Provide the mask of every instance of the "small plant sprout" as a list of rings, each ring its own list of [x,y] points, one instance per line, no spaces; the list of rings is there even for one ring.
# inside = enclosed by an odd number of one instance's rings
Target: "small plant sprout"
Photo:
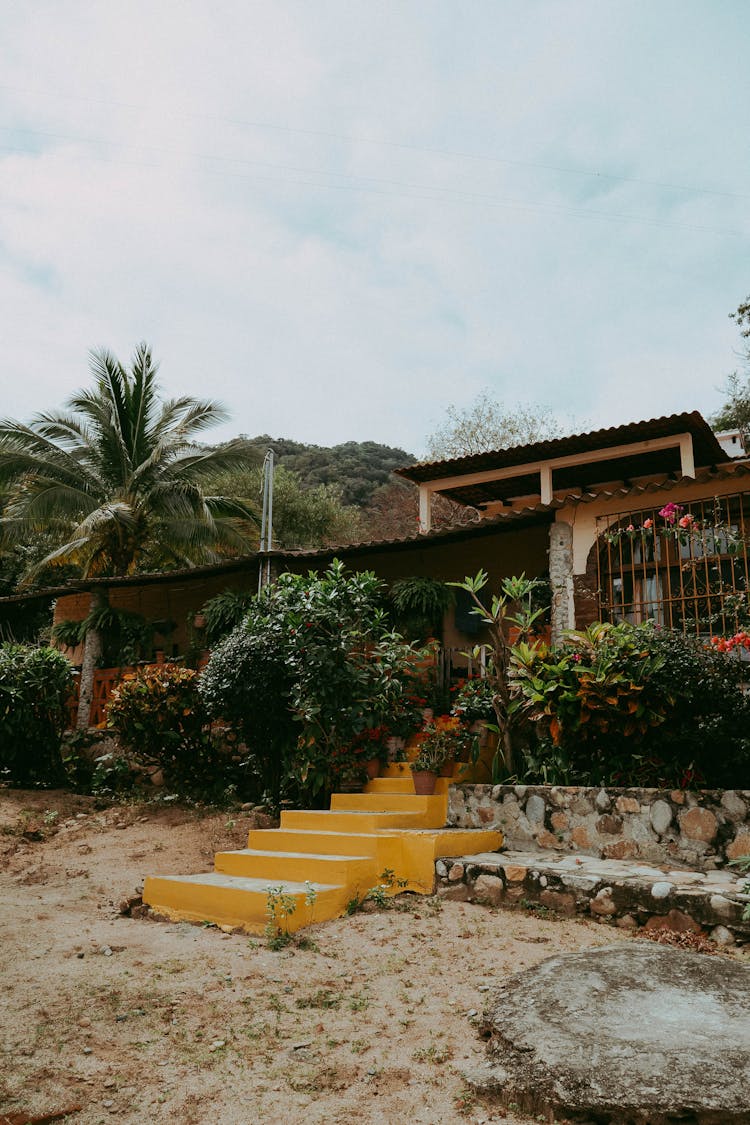
[[[296,912],[297,903],[294,896],[286,893],[283,884],[275,887],[271,886],[266,889],[266,913],[268,920],[265,930],[267,944],[270,949],[279,950],[287,946],[291,940],[288,926],[290,917]]]
[[[317,898],[318,891],[308,879],[305,883],[306,890],[305,895],[305,902],[308,909],[309,923],[311,924],[313,920],[314,909]]]
[[[347,904],[346,909],[347,916],[360,912],[366,902],[373,902],[378,909],[387,908],[389,893],[395,888],[402,890],[408,886],[408,879],[397,878],[393,869],[385,868],[380,874],[380,883],[371,888],[361,896],[358,890]]]

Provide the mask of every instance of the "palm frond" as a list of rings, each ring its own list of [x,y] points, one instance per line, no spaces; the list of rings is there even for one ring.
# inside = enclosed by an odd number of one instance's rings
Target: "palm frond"
[[[101,486],[101,480],[93,473],[83,457],[75,451],[67,450],[34,429],[32,425],[28,425],[5,419],[0,422],[0,481],[11,481],[29,473],[40,472],[48,476],[53,475],[62,481],[72,482],[77,481],[79,485],[94,490]]]
[[[24,519],[34,526],[44,526],[56,519],[63,519],[69,522],[78,520],[82,515],[96,506],[97,500],[88,493],[74,486],[58,481],[35,476],[25,481],[22,487],[10,495],[5,510],[8,516]]]
[[[257,455],[246,439],[237,438],[216,447],[192,447],[175,457],[168,471],[168,475],[184,477],[194,480],[208,480],[218,473],[231,470],[256,467]]]
[[[84,446],[91,456],[95,451],[95,438],[90,429],[71,415],[48,412],[44,412],[35,416],[34,423],[34,428],[36,432],[54,442],[61,442],[70,446],[71,450],[80,450]]]
[[[152,427],[154,406],[156,401],[155,382],[158,366],[153,361],[149,346],[142,341],[135,350],[131,364],[130,401],[131,430],[130,435],[131,471],[149,457],[153,439]]]
[[[172,429],[180,435],[184,437],[221,423],[228,419],[228,412],[222,404],[216,401],[208,400],[202,401],[190,399],[184,407],[175,421]]]
[[[214,482],[218,473],[248,467],[256,462],[258,454],[239,438],[215,449],[199,445],[194,435],[228,417],[220,403],[183,396],[164,402],[158,400],[157,366],[146,343],[136,347],[129,371],[106,348],[90,353],[94,386],[71,397],[66,412],[45,412],[27,426],[11,420],[0,422],[0,485],[5,509],[0,534],[6,537],[42,528],[59,537],[59,545],[38,564],[36,570],[73,560],[85,574],[130,572],[141,554],[155,551],[181,559],[216,558],[214,547],[249,548],[242,528],[257,521],[256,512],[242,501],[203,493],[218,491]]]

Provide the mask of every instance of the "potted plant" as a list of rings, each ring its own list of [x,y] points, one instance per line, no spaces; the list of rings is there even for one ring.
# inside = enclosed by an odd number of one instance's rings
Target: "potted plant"
[[[434,793],[439,772],[445,763],[446,753],[444,749],[436,745],[426,744],[427,740],[420,747],[418,755],[410,764],[413,775],[413,780],[415,793],[421,795],[430,795]]]
[[[454,696],[451,714],[460,718],[470,726],[475,723],[493,721],[494,717],[493,699],[494,691],[491,680],[486,677],[468,679],[459,684]]]
[[[444,614],[455,604],[455,596],[451,588],[441,581],[427,577],[411,577],[397,580],[391,588],[390,596],[394,609],[397,625],[406,636],[414,640],[423,640],[441,635]]]
[[[383,763],[389,760],[388,741],[391,732],[383,725],[364,729],[353,740],[349,748],[354,759],[364,770],[368,780],[372,780],[378,777]]]
[[[415,792],[425,794],[433,793],[437,776],[445,770],[445,776],[451,776],[453,764],[469,753],[474,743],[474,738],[457,716],[442,715],[434,721],[425,724],[417,756],[411,764],[414,780]]]
[[[332,753],[329,765],[332,787],[334,791],[345,792],[357,792],[361,791],[368,778],[363,758],[349,747],[345,747]]]

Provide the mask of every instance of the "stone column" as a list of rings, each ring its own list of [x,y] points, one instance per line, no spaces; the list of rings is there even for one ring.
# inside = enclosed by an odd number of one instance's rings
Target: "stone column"
[[[571,524],[562,521],[552,523],[550,528],[549,569],[551,593],[551,638],[553,644],[558,644],[564,631],[575,627],[573,571],[573,529]]]

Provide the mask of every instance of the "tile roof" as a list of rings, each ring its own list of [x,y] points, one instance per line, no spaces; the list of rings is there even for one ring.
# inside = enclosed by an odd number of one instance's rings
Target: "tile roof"
[[[725,463],[731,459],[719,443],[711,428],[699,412],[695,411],[660,417],[505,449],[484,452],[456,458],[429,462],[421,462],[394,470],[399,475],[417,483],[436,480],[440,478],[515,466],[572,455],[688,432],[693,435],[696,464],[701,466]]]

